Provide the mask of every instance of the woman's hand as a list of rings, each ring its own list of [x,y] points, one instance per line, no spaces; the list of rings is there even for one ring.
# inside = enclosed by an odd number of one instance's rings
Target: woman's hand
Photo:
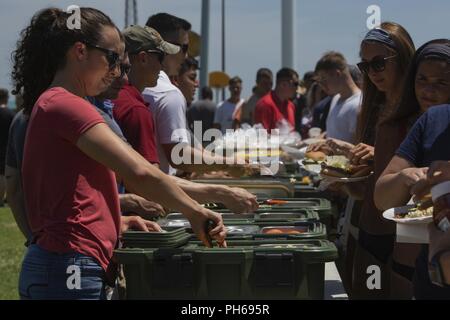
[[[256,211],[258,208],[257,197],[244,189],[240,188],[234,188],[226,187],[222,195],[222,199],[220,202],[224,204],[230,210],[235,213],[247,213]]]
[[[399,172],[399,176],[402,182],[402,184],[411,190],[413,186],[421,180],[425,179],[428,168],[420,168],[410,167],[412,168],[407,168],[402,170]]]
[[[363,143],[360,143],[350,150],[349,151],[347,156],[352,164],[366,164],[374,160],[374,147],[371,146]]]
[[[347,156],[349,151],[353,148],[354,148],[354,145],[350,143],[336,139],[329,138],[329,139],[313,144],[312,144],[308,147],[307,152],[315,152],[319,151],[323,152],[328,155],[343,155]]]
[[[446,181],[450,181],[450,162],[446,161],[434,161],[428,169],[426,178],[420,180],[412,187],[411,192],[414,196],[414,199],[421,199],[430,193],[430,189],[435,185]]]
[[[343,141],[336,139],[327,139],[326,142],[327,147],[331,150],[333,155],[343,155],[347,157],[350,151],[351,150],[355,147],[353,144]]]
[[[311,144],[312,145],[309,145],[306,151],[307,152],[316,152],[320,151],[328,155],[334,154],[333,153],[333,151],[327,143],[327,140],[323,140],[323,141]]]
[[[149,201],[135,194],[124,194],[120,196],[120,203],[121,211],[125,213],[133,213],[138,215],[144,218],[144,219],[155,218],[162,216],[165,216],[167,212],[165,210],[161,205],[152,201]]]
[[[223,223],[223,220],[221,215],[205,208],[199,205],[197,211],[192,214],[188,217],[192,229],[197,236],[205,245],[205,246],[210,247],[210,241],[207,239],[210,238],[216,241],[219,247],[226,247],[226,229]],[[209,221],[212,221],[215,227],[207,233],[208,225]]]
[[[148,232],[152,231],[157,232],[162,232],[161,228],[156,222],[145,220],[138,216],[122,216],[121,219],[121,233],[123,233],[129,230],[143,231]]]

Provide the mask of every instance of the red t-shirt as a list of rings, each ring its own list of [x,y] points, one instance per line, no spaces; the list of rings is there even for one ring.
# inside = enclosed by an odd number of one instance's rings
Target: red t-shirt
[[[140,92],[133,86],[127,83],[123,87],[120,91],[117,99],[113,101],[114,105],[113,113],[116,121],[119,125],[125,137],[134,149],[142,155],[145,159],[151,163],[159,163],[159,160],[155,137],[156,137],[153,116],[148,104],[144,101]]]
[[[22,169],[23,175],[23,184],[26,207],[31,228],[37,244],[49,251],[59,253],[77,252],[95,258],[106,271],[117,243],[120,230],[120,208],[115,175],[112,171],[86,155],[76,145],[78,140],[87,130],[104,121],[94,107],[87,101],[61,88],[51,88],[41,95],[35,105],[30,118],[26,136]]]
[[[265,129],[270,130],[277,128],[277,123],[283,119],[284,119],[295,129],[295,108],[294,104],[290,101],[282,102],[277,98],[273,90],[266,95],[261,98],[257,103],[255,109],[255,123],[261,123]]]

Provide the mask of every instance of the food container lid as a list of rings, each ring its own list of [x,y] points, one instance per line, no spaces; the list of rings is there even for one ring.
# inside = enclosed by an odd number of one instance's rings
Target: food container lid
[[[130,231],[124,232],[122,238],[125,239],[130,239],[137,240],[141,239],[146,240],[165,239],[167,240],[174,239],[187,233],[185,228],[180,228],[169,230],[165,230],[165,228],[163,228],[163,232],[154,232],[134,231]]]
[[[280,244],[275,243],[271,244],[262,244],[257,247],[266,248],[275,248],[292,249],[296,249],[313,248],[317,247],[317,245],[308,243],[302,244]]]
[[[226,226],[227,232],[230,235],[241,234],[245,235],[246,234],[255,234],[259,232],[259,227],[255,225],[240,225],[238,226]]]
[[[440,197],[446,194],[450,193],[450,181],[448,181],[438,184],[431,188],[431,190],[432,200],[435,201]]]
[[[259,219],[262,220],[270,220],[268,219],[275,220],[286,220],[303,219],[307,216],[306,213],[300,212],[270,212],[268,213],[263,213],[259,214]]]
[[[185,220],[187,219],[183,214],[179,213],[172,213],[168,214],[165,218],[169,220]]]
[[[179,227],[190,228],[190,222],[187,220],[178,220],[174,219],[172,220],[162,220],[158,222],[162,227]]]
[[[224,212],[225,213],[221,213],[223,220],[239,220],[252,219],[254,218],[254,214],[238,214],[234,213]]]
[[[306,226],[270,226],[266,227],[261,228],[261,234],[302,234],[306,233],[311,230]]]
[[[191,235],[187,233],[182,235],[175,239],[158,239],[153,240],[137,239],[124,239],[124,247],[137,248],[174,248],[182,246],[190,240]]]

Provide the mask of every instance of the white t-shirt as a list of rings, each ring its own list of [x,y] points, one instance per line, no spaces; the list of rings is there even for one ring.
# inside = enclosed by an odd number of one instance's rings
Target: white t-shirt
[[[186,112],[187,104],[186,100],[180,90],[172,84],[169,78],[165,72],[161,70],[156,87],[145,88],[142,94],[145,101],[150,104],[150,108],[152,112],[154,120],[156,133],[156,139],[160,163],[160,169],[167,174],[174,175],[177,170],[171,166],[162,148],[162,144],[185,143],[189,143],[189,136],[187,126]]]
[[[358,114],[359,112],[362,100],[362,95],[360,90],[359,92],[344,100],[340,100],[340,94],[334,96],[331,102],[330,109],[326,123],[327,137],[337,139],[351,143],[355,143],[355,138]]]
[[[233,103],[227,100],[223,101],[219,104],[215,113],[214,119],[214,123],[216,124],[220,124],[222,133],[225,134],[227,129],[232,129],[233,117],[234,112],[236,108],[241,106],[240,105],[244,102],[244,99],[240,99],[238,103],[236,104]]]

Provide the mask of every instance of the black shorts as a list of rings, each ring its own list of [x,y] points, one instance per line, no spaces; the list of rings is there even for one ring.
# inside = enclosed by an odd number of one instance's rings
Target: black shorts
[[[388,263],[393,251],[395,238],[395,235],[373,235],[368,233],[361,229],[359,229],[359,234],[358,243],[367,251],[372,254],[375,258],[384,263]]]
[[[392,271],[410,281],[411,283],[413,280],[415,272],[415,268],[402,264],[399,263],[393,260],[391,265]]]

